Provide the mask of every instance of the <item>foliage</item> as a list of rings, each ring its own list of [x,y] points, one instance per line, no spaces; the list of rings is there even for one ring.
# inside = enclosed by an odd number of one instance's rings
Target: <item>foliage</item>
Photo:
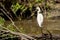
[[[15,31],[16,33],[16,30],[12,24],[8,24],[10,25],[7,25],[7,28],[12,31]]]
[[[5,18],[0,17],[0,25],[4,25],[5,20],[3,19]]]
[[[51,8],[52,5],[53,7],[54,1],[53,0],[49,1],[48,0],[45,4],[45,8],[49,10],[47,10],[48,12]]]
[[[23,12],[28,8],[24,6],[26,5],[21,5],[18,3],[15,4],[11,6],[12,11],[16,14],[16,11],[19,9],[23,11]]]
[[[12,11],[15,13],[16,13],[16,11],[22,6],[17,3],[16,4],[11,6]]]
[[[30,17],[33,13],[34,16],[34,14],[32,10],[34,5],[38,4],[42,4],[40,5],[44,7],[43,9],[47,10],[45,9],[50,10],[51,9],[50,6],[50,4],[53,4],[53,0],[49,1],[50,0],[45,1],[47,0],[32,0],[34,1],[30,0],[28,2],[25,0],[26,1],[19,0],[22,1],[21,3],[17,2],[14,3],[16,4],[12,4],[11,8],[14,13],[17,14],[16,12],[17,12],[19,8],[21,11],[20,13],[24,13],[25,11],[25,9],[26,11],[28,7],[31,13]],[[27,3],[26,4],[26,2],[27,2]],[[23,17],[23,16],[22,15],[22,17]]]

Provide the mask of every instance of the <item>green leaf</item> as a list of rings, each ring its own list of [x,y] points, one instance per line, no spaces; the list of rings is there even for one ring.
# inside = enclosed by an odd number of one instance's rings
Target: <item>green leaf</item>
[[[16,3],[16,4],[11,6],[12,11],[15,13],[16,13],[16,11],[22,6],[18,4],[20,3]]]
[[[17,30],[13,28],[15,27],[11,24],[10,23],[7,27],[8,29],[12,31],[16,31]]]
[[[21,9],[23,10],[25,6],[26,5],[22,5]]]
[[[0,25],[4,25],[5,20],[3,19],[5,18],[0,17]]]

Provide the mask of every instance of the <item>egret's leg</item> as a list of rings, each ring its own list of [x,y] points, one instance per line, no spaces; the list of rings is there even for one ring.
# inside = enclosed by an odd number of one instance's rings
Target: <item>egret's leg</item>
[[[40,27],[42,35],[43,33],[43,28],[41,27]]]
[[[50,34],[51,34],[49,30],[48,30],[46,26],[46,31]]]
[[[48,31],[46,27],[46,31],[48,32],[48,36],[49,35],[51,40],[52,40],[52,34],[49,30]]]

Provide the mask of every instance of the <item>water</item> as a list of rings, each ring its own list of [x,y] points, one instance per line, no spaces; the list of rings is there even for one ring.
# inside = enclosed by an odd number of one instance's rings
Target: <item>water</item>
[[[41,34],[41,32],[40,28],[37,23],[36,19],[33,19],[29,20],[25,20],[19,21],[15,21],[15,25],[20,29],[22,33],[28,34],[35,35]],[[60,20],[57,20],[45,19],[42,26],[43,26],[43,32],[45,32],[46,31],[46,27],[48,31],[49,30],[52,34],[60,34]],[[5,24],[9,25],[7,23],[7,22]],[[8,22],[9,22],[9,21],[8,20]]]

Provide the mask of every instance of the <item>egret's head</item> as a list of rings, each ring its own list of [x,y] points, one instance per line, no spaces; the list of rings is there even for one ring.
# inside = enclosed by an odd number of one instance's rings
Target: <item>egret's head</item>
[[[37,12],[41,12],[41,9],[38,5],[36,8]]]

